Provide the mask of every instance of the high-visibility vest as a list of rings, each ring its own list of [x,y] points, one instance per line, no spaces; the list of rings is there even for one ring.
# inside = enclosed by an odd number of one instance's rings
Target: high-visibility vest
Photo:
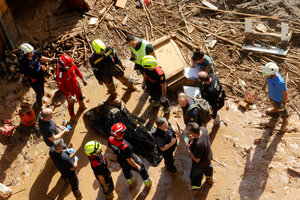
[[[142,41],[141,47],[137,51],[132,47],[131,46],[129,47],[132,52],[134,53],[136,60],[134,62],[137,64],[142,65],[141,62],[143,57],[146,56],[146,46],[151,43],[147,41],[142,39],[141,41]]]
[[[34,125],[36,121],[36,117],[33,109],[31,107],[31,110],[29,112],[25,113],[24,113],[20,111],[19,114],[21,120],[21,124],[27,127],[30,127]]]

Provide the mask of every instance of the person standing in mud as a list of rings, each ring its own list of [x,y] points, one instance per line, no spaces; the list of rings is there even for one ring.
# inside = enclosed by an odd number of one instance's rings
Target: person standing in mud
[[[86,106],[83,101],[83,97],[81,89],[76,78],[77,75],[83,82],[84,86],[86,86],[87,82],[78,68],[74,63],[72,59],[72,58],[67,55],[61,55],[58,60],[59,66],[56,73],[56,81],[58,85],[60,90],[63,92],[66,97],[68,104],[68,109],[70,117],[72,118],[75,116],[74,109],[75,99],[74,95],[79,103],[81,109],[86,109]]]
[[[216,126],[220,125],[221,121],[221,117],[219,112],[217,111],[220,110],[224,105],[224,98],[226,97],[225,92],[222,87],[218,79],[215,75],[209,75],[206,71],[202,71],[198,73],[198,79],[203,83],[203,87],[201,89],[201,98],[207,100],[210,105],[212,109],[212,117],[214,120],[213,124]]]
[[[198,99],[187,96],[185,93],[180,93],[179,92],[177,101],[181,108],[182,108],[184,121],[185,125],[186,125],[190,122],[196,122],[201,126],[207,127],[206,126],[207,124],[210,119],[211,112],[210,107],[208,103],[205,99]]]
[[[204,71],[208,73],[210,76],[213,75],[214,75],[214,71],[212,62],[211,58],[203,53],[200,49],[196,49],[196,50],[193,54],[192,58],[193,64],[195,68],[199,68],[201,70],[199,71]]]
[[[44,88],[45,78],[47,75],[45,68],[46,67],[41,64],[41,61],[48,62],[52,62],[57,60],[50,58],[41,55],[41,53],[37,52],[30,44],[26,43],[22,43],[18,48],[22,51],[23,55],[20,60],[19,62],[20,64],[18,74],[19,72],[19,79],[18,84],[22,84],[24,78],[28,82],[36,94],[36,105],[39,107],[43,106],[42,105],[42,99],[44,95]]]
[[[283,120],[282,125],[279,132],[283,133],[286,132],[287,127],[288,123],[288,113],[286,108],[287,98],[287,89],[286,84],[284,79],[278,71],[279,71],[278,67],[275,63],[269,62],[271,63],[268,63],[264,66],[263,73],[266,77],[265,83],[263,87],[263,90],[265,90],[267,84],[268,86],[268,95],[273,107],[268,109],[267,109],[266,113],[269,115],[277,113],[279,113]],[[267,127],[274,127],[276,124],[276,120],[272,120],[266,123],[264,122],[260,124]]]
[[[203,179],[203,173],[206,177],[206,181],[209,185],[213,185],[213,168],[211,164],[212,156],[213,156],[212,151],[210,145],[210,141],[207,129],[204,126],[200,127],[196,122],[192,122],[187,125],[190,141],[186,141],[186,149],[189,156],[192,160],[192,166],[191,170],[190,175],[192,190],[196,193],[201,187],[202,177]]]
[[[159,107],[161,104],[163,107],[163,112],[166,114],[170,112],[170,103],[167,96],[167,87],[166,78],[164,73],[162,69],[157,64],[157,60],[151,55],[147,55],[142,58],[142,65],[145,69],[144,74],[143,72],[144,80],[142,86],[142,88],[147,90],[151,96],[154,107]]]
[[[111,175],[111,171],[108,167],[108,164],[106,160],[102,154],[101,145],[97,140],[93,140],[86,143],[84,148],[85,152],[88,157],[91,164],[92,169],[96,178],[100,183],[103,189],[103,193],[104,193],[106,198],[108,199],[112,199],[114,195],[113,194],[114,186],[113,181]]]
[[[40,115],[38,116],[38,120],[39,128],[41,132],[43,138],[47,146],[51,147],[52,145],[53,147],[53,142],[55,139],[62,138],[64,134],[69,132],[69,128],[68,130],[66,127],[56,124],[52,121],[53,113],[52,109],[48,108],[42,110]],[[63,131],[59,132],[57,128],[59,128]]]
[[[178,171],[174,164],[174,159],[173,154],[176,149],[177,144],[176,133],[173,129],[170,124],[165,117],[157,117],[156,122],[157,128],[155,134],[154,133],[156,143],[157,143],[158,148],[157,148],[159,153],[163,156],[165,165],[170,173],[174,174]]]
[[[73,195],[74,195],[76,199],[82,199],[82,195],[79,189],[79,183],[77,175],[76,169],[78,165],[78,160],[79,160],[77,156],[74,156],[74,163],[68,154],[71,152],[67,152],[63,150],[64,145],[65,147],[64,141],[62,138],[58,138],[54,140],[53,145],[50,149],[49,154],[59,172],[60,172],[63,179],[69,183],[72,189]],[[75,152],[72,148],[72,153],[76,153]]]
[[[154,57],[156,57],[153,47],[150,43],[151,42],[146,41],[146,40],[135,37],[133,35],[129,34],[128,34],[126,38],[126,41],[129,46],[129,48],[131,51],[131,56],[130,60],[134,62],[135,64],[134,70],[140,71],[142,74],[145,70],[142,65],[142,58],[147,55],[151,55]]]
[[[90,56],[89,60],[93,70],[93,72],[99,84],[103,84],[104,83],[108,89],[108,91],[111,95],[111,98],[114,99],[117,97],[116,88],[113,81],[113,77],[117,78],[121,83],[128,87],[128,89],[132,90],[133,91],[139,90],[138,88],[134,86],[132,82],[129,82],[127,78],[124,77],[124,72],[125,68],[122,64],[122,63],[117,54],[112,47],[109,46],[104,44],[101,40],[97,39],[95,39],[92,43],[92,47],[94,51],[92,55]]]
[[[133,151],[131,146],[123,137],[126,132],[126,128],[124,124],[120,123],[117,123],[112,126],[111,131],[111,135],[108,140],[108,144],[113,151],[117,156],[117,160],[121,167],[127,183],[131,186],[135,186],[136,181],[134,176],[132,175],[131,170],[137,171],[141,176],[144,181],[145,186],[146,186],[149,190],[152,184],[152,179],[151,179],[145,166],[141,160]]]

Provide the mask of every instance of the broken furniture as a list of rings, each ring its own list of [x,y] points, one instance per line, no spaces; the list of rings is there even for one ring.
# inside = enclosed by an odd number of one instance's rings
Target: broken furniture
[[[282,23],[281,28],[281,34],[273,33],[260,33],[252,30],[252,19],[245,19],[245,43],[242,47],[242,49],[250,51],[261,52],[270,54],[281,55],[286,56],[289,49],[288,44],[292,36],[292,32],[289,32],[289,28],[288,24],[284,23]],[[257,42],[263,42],[263,44],[257,44]]]

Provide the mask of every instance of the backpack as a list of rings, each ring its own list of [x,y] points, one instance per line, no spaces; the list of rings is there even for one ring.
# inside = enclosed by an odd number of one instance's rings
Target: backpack
[[[199,125],[207,123],[210,119],[211,114],[211,110],[208,102],[204,99],[200,98],[200,99],[190,97],[195,103],[189,106],[185,114],[186,116],[192,109],[197,108],[198,108],[199,112],[199,121],[197,122]]]

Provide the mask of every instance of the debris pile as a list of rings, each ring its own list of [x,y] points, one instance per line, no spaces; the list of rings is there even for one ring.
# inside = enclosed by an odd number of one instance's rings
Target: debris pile
[[[13,80],[18,78],[18,68],[19,64],[18,59],[18,55],[16,55],[13,51],[7,50],[5,52],[5,62],[3,61],[0,62],[0,74],[2,74],[5,78],[9,80]]]

